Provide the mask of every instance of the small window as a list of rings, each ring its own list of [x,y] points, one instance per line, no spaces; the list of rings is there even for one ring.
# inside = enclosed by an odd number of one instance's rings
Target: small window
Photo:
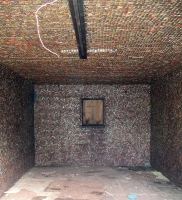
[[[93,99],[85,98],[83,99],[82,100],[82,125],[85,126],[103,126],[104,124],[104,107],[103,109],[104,103],[104,99]]]

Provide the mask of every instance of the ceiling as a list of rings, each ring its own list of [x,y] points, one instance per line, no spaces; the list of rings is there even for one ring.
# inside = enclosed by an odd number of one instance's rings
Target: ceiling
[[[0,25],[1,29],[0,34],[0,65],[6,66],[26,78],[38,83],[81,84],[111,84],[134,83],[147,83],[156,78],[172,71],[182,66],[182,4],[181,0],[99,0],[84,0],[84,6],[86,33],[87,49],[87,59],[79,59],[77,44],[71,16],[69,8],[68,0],[0,0]]]

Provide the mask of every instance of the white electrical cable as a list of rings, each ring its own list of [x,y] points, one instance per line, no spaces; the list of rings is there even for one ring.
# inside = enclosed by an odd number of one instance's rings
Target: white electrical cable
[[[37,30],[39,38],[40,41],[43,47],[44,48],[48,51],[60,58],[60,56],[56,53],[47,48],[44,44],[40,35],[39,25],[38,14],[39,10],[44,7],[48,5],[50,5],[58,1],[59,0],[53,0],[52,2],[48,2],[42,5],[37,9],[35,13],[36,17],[37,26]]]

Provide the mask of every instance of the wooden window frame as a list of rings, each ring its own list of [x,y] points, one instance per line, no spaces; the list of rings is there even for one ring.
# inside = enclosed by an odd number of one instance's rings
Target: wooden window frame
[[[105,126],[104,121],[104,98],[82,98],[82,126]],[[102,111],[101,116],[102,120],[101,118],[102,123],[98,124],[99,123],[85,123],[84,120],[85,122],[84,117],[84,113],[86,112],[84,106],[84,101],[87,101],[88,99],[90,101],[95,100],[93,101],[98,100],[102,101],[102,109],[101,113]]]

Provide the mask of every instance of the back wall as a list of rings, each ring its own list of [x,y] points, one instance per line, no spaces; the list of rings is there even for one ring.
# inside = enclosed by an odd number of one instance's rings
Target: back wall
[[[150,123],[150,85],[85,85],[36,85],[35,88],[36,97],[35,104],[35,132],[36,166],[59,166],[74,165],[78,166],[83,165],[96,165],[119,166],[142,166],[150,162],[150,134],[151,130]],[[104,98],[104,115],[105,127],[82,127],[82,101],[81,103],[82,98]]]

